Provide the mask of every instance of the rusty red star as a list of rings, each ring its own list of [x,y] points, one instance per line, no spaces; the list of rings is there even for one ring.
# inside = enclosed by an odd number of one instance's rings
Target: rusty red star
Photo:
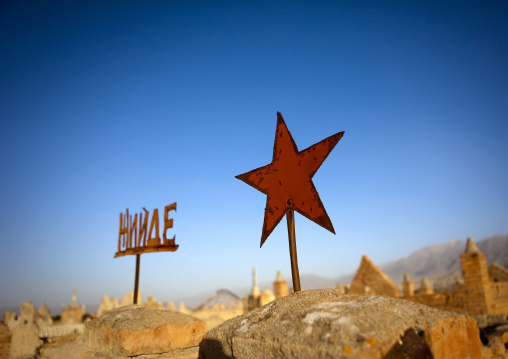
[[[333,226],[328,216],[317,191],[311,179],[329,154],[342,137],[345,132],[340,132],[325,139],[299,152],[281,114],[277,111],[277,124],[274,145],[272,162],[265,166],[237,176],[236,177],[267,195],[267,199],[260,248],[267,238],[289,210],[293,209],[302,215],[335,234]]]

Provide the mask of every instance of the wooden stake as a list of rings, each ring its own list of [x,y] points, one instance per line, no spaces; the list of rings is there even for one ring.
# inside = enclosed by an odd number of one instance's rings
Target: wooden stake
[[[140,261],[140,254],[137,254],[136,257],[136,265],[135,282],[134,293],[133,304],[137,304],[138,293],[139,283],[139,279]]]
[[[296,242],[295,229],[294,210],[290,209],[286,214],[288,230],[289,244],[291,264],[293,285],[294,292],[301,291],[300,282],[299,272],[298,268],[297,255]]]

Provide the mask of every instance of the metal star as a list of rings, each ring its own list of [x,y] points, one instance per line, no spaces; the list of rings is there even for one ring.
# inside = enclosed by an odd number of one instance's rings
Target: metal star
[[[267,238],[288,211],[295,210],[302,215],[335,234],[334,229],[313,183],[312,178],[328,155],[343,136],[344,130],[315,144],[304,150],[299,151],[289,131],[281,114],[277,111],[277,124],[274,145],[272,162],[265,166],[237,176],[236,177],[267,195],[267,199],[260,248]]]

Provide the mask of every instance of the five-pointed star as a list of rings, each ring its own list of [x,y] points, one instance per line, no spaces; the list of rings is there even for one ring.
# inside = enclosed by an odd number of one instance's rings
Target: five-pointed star
[[[281,114],[277,111],[277,123],[272,162],[265,166],[237,176],[236,177],[267,195],[264,221],[260,247],[289,210],[293,209],[309,219],[335,234],[333,226],[326,212],[314,185],[311,179],[328,155],[343,136],[344,132],[340,132],[325,139],[299,152]]]

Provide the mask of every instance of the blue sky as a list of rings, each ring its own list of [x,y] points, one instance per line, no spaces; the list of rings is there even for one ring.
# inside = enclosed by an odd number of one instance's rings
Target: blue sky
[[[289,281],[291,276],[285,220],[259,249],[266,196],[233,177],[271,162],[277,111],[281,112],[300,150],[338,132],[346,133],[316,174],[313,180],[335,228],[336,236],[296,213],[296,234],[300,272],[334,277],[355,271],[364,253],[379,264],[405,256],[423,246],[471,236],[477,239],[508,233],[508,27],[506,2],[301,2],[46,1],[3,1],[0,5],[0,306],[18,305],[27,299],[56,308],[70,301],[74,287],[79,289],[78,302],[97,304],[104,293],[117,298],[133,289],[135,256],[115,258],[120,215],[127,207],[133,214],[178,202],[172,235],[176,233],[177,252],[141,255],[140,290],[166,302],[226,288],[250,287],[251,268],[256,265],[260,282],[273,280],[279,268]]]

